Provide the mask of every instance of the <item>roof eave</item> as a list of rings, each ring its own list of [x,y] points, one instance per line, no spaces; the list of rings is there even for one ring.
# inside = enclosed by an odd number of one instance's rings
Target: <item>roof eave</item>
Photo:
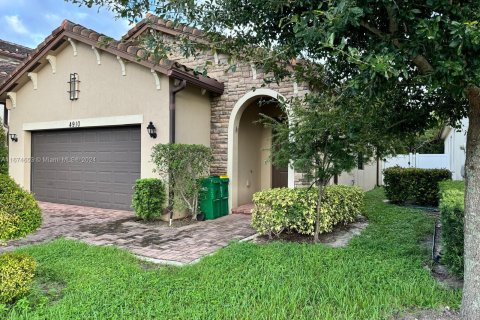
[[[224,93],[224,84],[213,79],[201,76],[198,78],[194,76],[187,72],[182,71],[177,69],[170,69],[169,75],[175,78],[185,80],[190,84],[198,86],[207,90],[213,93],[220,95]]]
[[[171,67],[167,68],[156,63],[145,60],[139,60],[138,57],[116,49],[107,45],[101,45],[96,41],[76,33],[62,29],[59,33],[52,33],[52,37],[45,40],[45,45],[39,50],[34,52],[27,62],[19,67],[0,87],[0,96],[9,91],[15,86],[17,81],[31,68],[33,67],[38,60],[52,49],[59,41],[65,41],[65,38],[70,38],[87,44],[125,59],[155,70],[167,76],[173,76],[177,78],[186,80],[189,83],[200,87],[217,94],[222,94],[225,86],[221,83],[213,79],[202,77],[198,78],[190,73],[181,71]]]

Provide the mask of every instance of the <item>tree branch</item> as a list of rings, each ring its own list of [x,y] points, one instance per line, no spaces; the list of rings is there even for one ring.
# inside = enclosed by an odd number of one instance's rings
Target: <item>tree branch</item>
[[[389,18],[389,32],[392,36],[393,35],[398,31],[398,22],[395,16],[394,10],[392,6],[386,6],[387,13]]]
[[[385,36],[383,32],[375,27],[372,26],[367,22],[363,20],[361,20],[360,23],[360,25],[366,29],[379,37],[383,39],[385,39]]]
[[[427,59],[423,55],[419,54],[419,55],[412,57],[411,60],[418,68],[422,74],[426,74],[430,73],[434,71],[434,69]],[[360,25],[369,31],[383,40],[388,40],[388,38],[382,31],[363,20],[361,20]],[[402,49],[402,46],[398,40],[399,39],[395,39],[391,42],[399,49]]]

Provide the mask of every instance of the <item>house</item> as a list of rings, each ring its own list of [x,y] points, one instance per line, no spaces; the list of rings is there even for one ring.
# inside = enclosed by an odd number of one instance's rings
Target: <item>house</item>
[[[8,75],[11,72],[25,59],[32,50],[32,49],[16,44],[0,39],[0,83],[2,83]]]
[[[468,118],[463,118],[460,122],[459,128],[454,128],[450,126],[445,127],[442,131],[441,136],[444,142],[444,153],[448,156],[449,168],[452,172],[452,180],[463,180],[465,173],[466,147],[468,124],[469,123]]]
[[[31,51],[31,49],[20,45],[16,44],[0,39],[0,84],[4,82],[8,75],[10,73],[26,58]],[[4,119],[4,106],[0,104],[0,118]]]
[[[194,143],[209,146],[213,149],[214,157],[211,174],[227,174],[230,178],[230,209],[249,203],[254,192],[274,187],[292,187],[304,184],[301,174],[290,168],[274,168],[267,160],[272,137],[270,130],[256,123],[260,112],[275,116],[281,112],[275,101],[280,97],[288,98],[307,93],[308,87],[289,80],[262,88],[264,74],[246,61],[234,71],[225,72],[228,55],[207,53],[193,60],[172,52],[170,59],[157,63],[141,48],[135,45],[145,32],[158,32],[166,42],[181,34],[195,39],[201,37],[201,31],[184,26],[175,26],[150,14],[127,33],[121,41],[107,41],[108,37],[66,20],[32,52],[28,59],[15,70],[0,87],[0,103],[5,103],[9,111],[10,149],[10,175],[25,188],[34,192],[38,200],[105,208],[130,209],[133,182],[139,178],[155,176],[150,158],[152,146],[159,143]],[[375,185],[379,167],[375,163],[363,165],[353,172],[339,177],[339,183],[356,184],[368,189]],[[212,61],[207,77],[195,72],[194,68],[204,63],[206,59]],[[261,99],[271,101],[267,104],[258,104]]]

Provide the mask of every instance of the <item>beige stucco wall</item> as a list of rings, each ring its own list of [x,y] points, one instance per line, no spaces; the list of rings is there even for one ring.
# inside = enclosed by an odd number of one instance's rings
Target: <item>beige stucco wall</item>
[[[85,119],[90,119],[90,123],[97,118],[103,118],[112,121],[129,118],[124,116],[140,115],[144,117],[141,126],[141,177],[148,177],[153,176],[153,166],[150,161],[151,149],[156,143],[168,143],[168,129],[169,82],[168,78],[160,75],[161,90],[156,89],[154,78],[149,69],[133,63],[126,63],[126,75],[122,76],[121,67],[115,56],[107,53],[101,53],[101,65],[98,64],[94,53],[90,47],[81,43],[77,43],[78,56],[74,56],[71,46],[64,46],[52,54],[56,56],[56,71],[54,75],[50,66],[47,62],[43,63],[44,67],[38,71],[38,89],[34,91],[32,81],[27,82],[24,86],[17,90],[16,96],[17,100],[16,107],[10,111],[10,132],[18,134],[18,143],[10,143],[10,158],[23,159],[31,156],[30,131],[23,130],[24,124],[38,124],[42,127],[49,126],[49,122],[56,121],[55,127],[62,126],[68,128],[68,122],[79,120],[83,123],[89,123]],[[10,175],[25,188],[30,189],[30,164],[20,161],[10,163]],[[80,81],[80,91],[78,101],[69,101],[68,87],[69,75],[74,72],[78,73]],[[157,139],[150,138],[147,132],[146,127],[151,120],[156,127],[158,135]],[[9,99],[6,104],[11,104]]]
[[[176,98],[176,143],[195,144],[202,144],[209,147],[210,145],[211,108],[210,96],[208,92],[202,94],[202,90],[200,88],[193,86],[187,86],[185,89],[177,93]]]
[[[359,169],[354,169],[351,171],[342,173],[338,178],[338,184],[350,185],[354,185],[359,186],[366,191],[373,189],[376,185],[377,170],[377,166],[376,162],[372,160],[371,162],[365,163],[363,171]]]
[[[242,114],[239,125],[238,132],[238,205],[251,203],[253,194],[259,191],[271,188],[272,166],[269,157],[271,146],[271,129],[263,126],[262,124],[258,123],[260,110],[256,102],[246,108]]]

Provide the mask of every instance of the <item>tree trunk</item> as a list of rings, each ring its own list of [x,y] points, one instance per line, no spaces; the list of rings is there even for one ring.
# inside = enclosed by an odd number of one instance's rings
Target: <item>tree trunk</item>
[[[319,225],[320,213],[322,204],[324,189],[324,184],[322,183],[321,182],[318,186],[318,195],[316,211],[315,225],[314,236],[314,243],[318,243],[319,237]]]
[[[480,88],[476,86],[472,86],[468,88],[469,110],[469,126],[467,136],[466,161],[465,168],[466,175],[465,190],[465,202],[464,257],[465,261],[464,276],[464,285],[462,305],[462,318],[468,320],[479,319],[480,315],[480,109]]]

